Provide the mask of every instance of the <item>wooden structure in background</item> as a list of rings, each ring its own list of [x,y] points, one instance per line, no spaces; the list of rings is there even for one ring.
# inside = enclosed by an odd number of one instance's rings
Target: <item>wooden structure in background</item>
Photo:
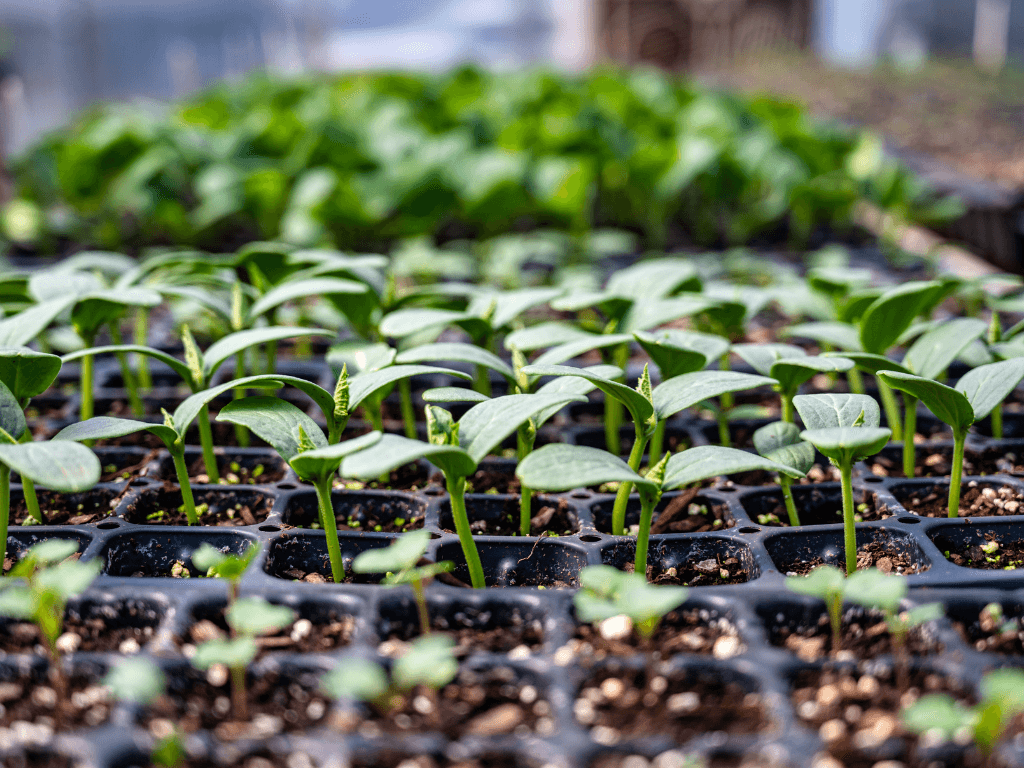
[[[653,64],[669,70],[704,69],[765,47],[804,47],[809,43],[811,0],[597,0],[598,48],[605,57],[626,64]]]

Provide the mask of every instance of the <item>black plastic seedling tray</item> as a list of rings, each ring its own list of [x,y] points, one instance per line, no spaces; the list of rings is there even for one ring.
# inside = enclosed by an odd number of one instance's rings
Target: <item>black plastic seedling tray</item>
[[[474,590],[437,581],[427,591],[434,628],[457,632],[462,679],[500,681],[499,694],[472,717],[511,703],[528,716],[507,730],[466,725],[468,732],[394,732],[369,717],[349,733],[335,727],[345,712],[325,705],[312,728],[294,731],[287,721],[262,720],[247,730],[199,729],[187,738],[192,765],[241,765],[251,758],[300,760],[293,765],[397,766],[407,757],[430,754],[437,764],[600,766],[627,765],[629,756],[655,757],[674,750],[706,757],[715,765],[739,765],[744,757],[769,765],[807,765],[828,746],[793,698],[795,689],[825,668],[889,675],[894,659],[887,652],[871,658],[806,659],[784,646],[779,632],[822,625],[823,605],[785,590],[785,573],[813,558],[839,565],[843,556],[838,483],[794,485],[797,504],[807,524],[793,529],[757,521],[781,506],[777,487],[743,485],[739,476],[703,487],[691,503],[711,512],[706,532],[653,535],[650,558],[655,574],[680,573],[693,585],[688,602],[664,623],[668,628],[688,622],[724,639],[701,649],[646,656],[638,650],[614,654],[586,651],[571,604],[580,569],[597,563],[626,566],[635,557],[634,539],[608,533],[612,494],[588,490],[538,496],[534,505],[559,508],[557,535],[523,537],[483,535],[476,537],[490,589]],[[147,518],[147,510],[178,504],[166,452],[134,447],[96,448],[104,465],[145,466],[135,479],[102,483],[75,503],[111,510],[86,525],[12,526],[8,548],[15,555],[39,540],[56,537],[77,541],[83,559],[100,559],[104,571],[86,594],[71,605],[71,616],[102,618],[109,630],[128,629],[129,642],[108,653],[81,651],[67,655],[69,668],[93,684],[124,653],[143,653],[162,665],[178,698],[205,681],[188,663],[189,629],[200,620],[217,621],[227,593],[222,580],[200,578],[189,558],[201,542],[235,553],[258,541],[261,555],[242,580],[241,593],[290,606],[313,625],[336,627],[335,643],[317,652],[266,649],[249,673],[252,680],[269,680],[307,703],[320,701],[316,679],[345,655],[389,660],[398,644],[419,634],[411,590],[380,587],[371,576],[331,584],[324,533],[309,527],[316,519],[315,494],[267,448],[217,449],[227,461],[266,470],[254,483],[194,486],[196,501],[235,515],[228,526],[168,526]],[[1011,619],[1024,615],[1024,568],[964,568],[945,556],[989,540],[1024,543],[1024,513],[952,520],[915,515],[909,497],[947,489],[945,479],[877,477],[868,462],[855,468],[854,499],[886,517],[858,525],[858,543],[881,542],[887,552],[906,556],[894,569],[907,571],[911,602],[943,601],[947,616],[925,629],[932,652],[913,657],[914,674],[933,673],[951,681],[970,698],[985,670],[1022,661],[1024,657],[981,649],[972,630],[984,605],[998,601]],[[115,768],[147,765],[152,738],[144,710],[118,704],[92,725],[60,730],[55,740],[43,725],[0,729],[0,763],[15,766],[62,754],[76,765]],[[417,491],[335,490],[333,501],[340,520],[357,529],[371,521],[383,528],[427,528],[433,535],[428,556],[456,561],[455,577],[468,580],[441,486],[426,481],[433,469],[423,465],[424,484]],[[593,693],[607,676],[665,677],[666,695],[683,694],[694,708],[682,742],[665,733],[637,733],[620,738],[601,724],[602,706]],[[762,725],[753,733],[735,733],[702,724],[707,695],[759,709]],[[466,496],[470,520],[494,523],[519,513],[516,495],[475,493]],[[42,678],[45,663],[29,649],[0,657],[0,684]],[[342,530],[339,536],[346,567],[361,550],[389,545],[397,534],[371,530]],[[1024,455],[1024,440],[995,440],[974,434],[967,457]],[[1007,498],[1024,499],[1024,480],[1002,474],[965,478],[964,488],[1008,488]],[[713,423],[678,418],[669,429],[683,445],[707,443]],[[906,759],[906,743],[892,737],[864,752],[872,761]],[[551,427],[552,438],[578,442],[589,427],[558,424]],[[513,647],[482,646],[473,638],[501,629]],[[959,747],[941,747],[934,757],[955,762]],[[511,473],[513,461],[497,459],[487,469]],[[918,448],[923,455],[950,449],[940,441]],[[1012,746],[1006,758],[1024,765],[1024,753]],[[881,458],[899,462],[898,449],[888,448]],[[660,509],[670,504],[679,492],[667,494]]]

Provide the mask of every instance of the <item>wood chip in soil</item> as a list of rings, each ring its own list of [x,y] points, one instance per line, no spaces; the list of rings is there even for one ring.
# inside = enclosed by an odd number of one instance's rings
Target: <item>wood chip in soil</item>
[[[961,489],[959,517],[988,517],[1024,514],[1020,490],[1010,486],[995,488],[980,485],[978,481],[972,480],[964,484]],[[915,491],[908,494],[897,494],[897,499],[911,514],[926,517],[948,517],[948,485],[941,485],[932,490]]]
[[[305,618],[299,618],[286,628],[256,638],[256,643],[262,652],[281,651],[308,653],[322,653],[346,646],[350,643],[356,624],[354,616],[333,616],[331,621],[313,622]],[[212,639],[228,639],[228,628],[222,610],[194,622],[188,629],[188,640],[195,646]],[[175,641],[179,646],[183,645],[183,639],[176,636]]]
[[[776,623],[769,626],[769,641],[776,647],[783,647],[805,662],[829,658],[865,660],[894,652],[892,637],[881,613],[858,610],[848,610],[844,614],[840,638],[841,644],[838,653],[833,653],[831,625],[827,614],[822,613],[816,624],[806,624],[794,627]],[[941,647],[923,627],[913,627],[908,635],[906,649],[915,656],[923,656],[941,652]]]
[[[588,680],[573,705],[577,721],[590,730],[591,737],[603,745],[610,746],[631,738],[648,738],[653,734],[668,737],[680,745],[698,736],[714,733],[724,733],[732,736],[756,734],[769,724],[764,705],[759,695],[747,691],[735,683],[727,683],[711,675],[694,681],[635,671],[612,672],[605,671]]]
[[[746,568],[735,555],[718,555],[709,558],[689,560],[679,567],[672,567],[664,570],[650,563],[647,569],[647,578],[652,583],[662,585],[705,586],[746,583],[749,579],[749,574]],[[628,572],[632,572],[632,563],[623,568]]]
[[[652,521],[651,534],[656,535],[666,533],[700,533],[725,529],[735,526],[735,520],[729,512],[727,505],[704,502],[696,498],[700,488],[693,488],[670,499],[662,510],[656,510]]]
[[[980,611],[977,619],[969,624],[958,621],[953,622],[954,626],[967,643],[980,652],[989,652],[1017,656],[1024,655],[1024,628],[1020,617],[1008,617],[1004,615],[1000,604],[991,604]]]
[[[873,567],[887,574],[909,575],[927,570],[929,566],[923,567],[913,561],[908,553],[895,551],[885,542],[870,542],[857,548],[857,569]],[[785,560],[777,563],[780,571],[786,575],[806,575],[813,569],[827,563],[819,556],[802,560]]]
[[[734,625],[726,619],[715,615],[705,609],[675,610],[664,617],[652,637],[646,640],[638,637],[631,627],[604,623],[578,625],[572,643],[576,655],[592,656],[597,660],[610,656],[627,656],[639,653],[649,654],[656,658],[665,658],[680,653],[711,655],[721,659],[729,658],[743,652],[745,648]]]
[[[988,532],[984,537],[985,541],[981,544],[963,544],[958,547],[951,547],[943,552],[947,558],[956,565],[975,569],[990,570],[1010,570],[1024,568],[1024,541],[1005,541]]]
[[[74,675],[69,682],[70,695],[66,701],[60,702],[55,689],[49,680],[42,680],[26,675],[0,682],[0,727],[7,728],[19,721],[34,723],[42,729],[51,731],[79,727],[96,727],[108,719],[111,708],[108,691],[98,680]]]

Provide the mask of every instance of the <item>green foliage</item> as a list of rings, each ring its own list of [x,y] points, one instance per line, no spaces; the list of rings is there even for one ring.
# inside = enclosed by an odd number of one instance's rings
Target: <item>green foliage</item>
[[[162,671],[152,660],[137,656],[124,659],[116,664],[103,679],[103,685],[110,689],[112,695],[116,700],[144,705],[148,705],[158,698],[165,690],[166,680]]]
[[[689,591],[684,587],[650,585],[642,574],[626,573],[609,566],[599,565],[585,567],[580,573],[580,589],[573,598],[577,617],[583,622],[596,623],[615,616],[624,615],[629,617],[636,631],[644,638],[651,637],[663,617],[683,604]]]

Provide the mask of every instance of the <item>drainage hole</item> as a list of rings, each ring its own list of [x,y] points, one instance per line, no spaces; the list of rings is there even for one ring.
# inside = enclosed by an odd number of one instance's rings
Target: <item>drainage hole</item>
[[[883,479],[878,477],[872,476],[868,476],[863,478],[864,482],[875,483],[879,483],[883,482]]]
[[[738,529],[738,532],[743,533],[751,534],[752,533],[756,533],[760,532],[760,528],[755,527],[751,527],[742,527]]]
[[[580,536],[580,540],[586,542],[597,542],[601,540],[601,537],[596,535],[590,534],[585,534]]]
[[[903,517],[899,517],[898,520],[899,522],[907,524],[919,524],[921,521],[919,517],[909,516],[905,516]]]
[[[258,530],[265,532],[277,532],[281,530],[280,526],[272,525],[264,525],[260,526]]]
[[[580,499],[586,499],[590,497],[589,492],[581,491],[577,491],[570,494],[571,498]]]
[[[289,482],[280,483],[276,486],[282,490],[293,490],[297,488],[296,484]]]
[[[97,525],[98,528],[106,530],[119,528],[121,523],[115,522],[105,522]]]

